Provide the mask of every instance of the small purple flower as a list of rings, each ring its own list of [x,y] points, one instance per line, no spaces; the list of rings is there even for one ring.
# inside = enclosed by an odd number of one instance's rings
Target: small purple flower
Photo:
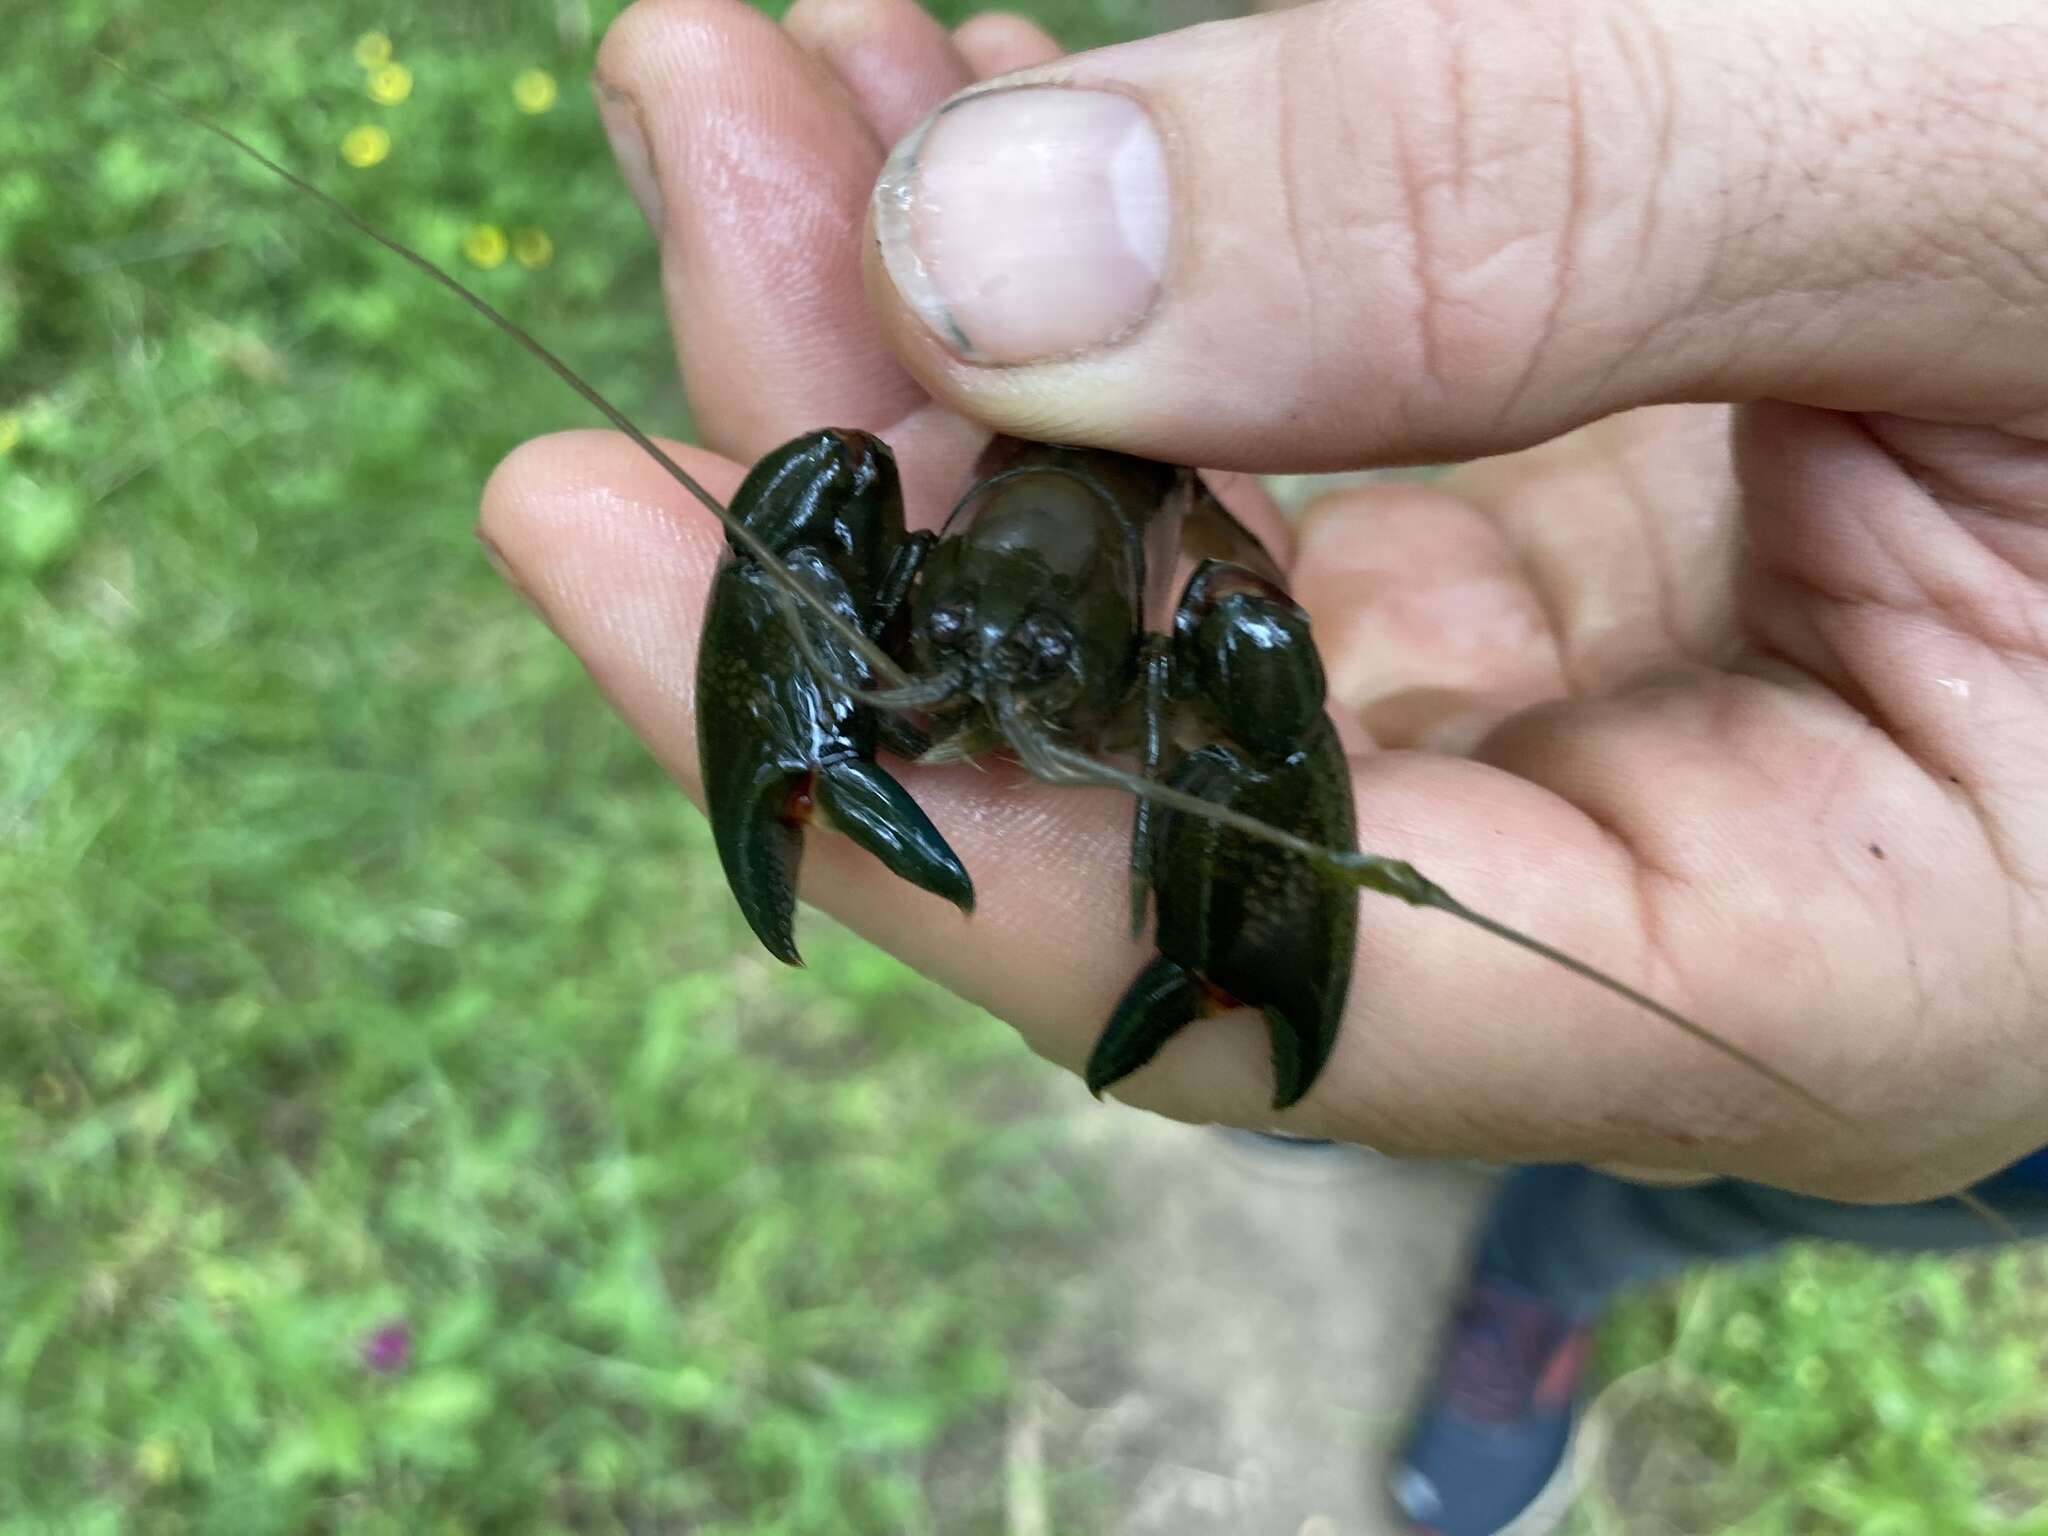
[[[362,1346],[361,1357],[364,1367],[372,1372],[389,1375],[403,1370],[409,1361],[412,1344],[411,1330],[404,1322],[394,1321],[382,1325],[369,1335]]]

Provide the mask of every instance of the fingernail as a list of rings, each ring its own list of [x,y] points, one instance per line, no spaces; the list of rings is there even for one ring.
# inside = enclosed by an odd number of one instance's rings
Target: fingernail
[[[1013,364],[1082,352],[1117,339],[1143,320],[1159,298],[1171,231],[1171,200],[1163,144],[1144,107],[1120,94],[1056,87],[1016,87],[970,95],[938,111],[894,150],[875,189],[875,225],[886,269],[903,300],[962,357],[982,363]]]
[[[599,80],[593,80],[593,91],[600,113],[601,119],[621,174],[651,228],[659,236],[663,222],[663,204],[658,180],[639,108],[630,96]]]

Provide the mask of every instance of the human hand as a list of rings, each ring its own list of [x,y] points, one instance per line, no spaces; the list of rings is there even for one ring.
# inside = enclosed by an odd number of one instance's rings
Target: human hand
[[[875,429],[898,450],[917,523],[948,501],[989,428],[1239,471],[1480,459],[1428,485],[1381,485],[1324,499],[1291,538],[1245,481],[1218,488],[1277,542],[1316,624],[1338,710],[1362,727],[1355,771],[1362,847],[1407,858],[1462,899],[1640,985],[1818,1090],[1850,1118],[1846,1128],[1586,983],[1446,919],[1367,898],[1346,1031],[1313,1094],[1279,1123],[1392,1151],[1726,1172],[1846,1199],[1911,1199],[1958,1187],[2048,1140],[2048,1052],[2038,1038],[2048,971],[2048,788],[2038,767],[2048,735],[2048,23],[2029,2],[1677,0],[1339,0],[1062,60],[1028,23],[988,16],[950,38],[908,0],[800,0],[781,30],[733,0],[641,0],[608,37],[599,65],[620,157],[661,238],[671,321],[705,451],[677,450],[720,495],[770,445],[821,424]],[[1076,1065],[1145,953],[1122,936],[1128,801],[965,768],[911,769],[906,779],[978,879],[980,909],[967,921],[831,837],[810,838],[804,894]],[[482,527],[516,579],[664,763],[696,794],[691,688],[701,601],[722,542],[714,523],[619,437],[577,432],[522,447],[487,488]],[[1242,1017],[1192,1027],[1117,1096],[1188,1119],[1271,1124],[1263,1030]],[[912,214],[863,278],[863,221],[886,148],[971,80],[1026,66],[1041,87],[957,106],[891,171]]]

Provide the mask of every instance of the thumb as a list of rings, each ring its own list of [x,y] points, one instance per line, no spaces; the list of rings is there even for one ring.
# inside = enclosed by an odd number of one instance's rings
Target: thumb
[[[2034,149],[2048,74],[2048,33],[2035,0],[1903,0],[1874,9],[1860,0],[1531,0],[1329,0],[1300,9],[1216,24],[1030,69],[953,99],[898,147],[875,193],[869,287],[904,359],[936,396],[1008,432],[1226,468],[1293,469],[1473,456],[1523,446],[1621,408],[1676,399],[1763,399],[2027,427],[2048,423],[2048,187]]]

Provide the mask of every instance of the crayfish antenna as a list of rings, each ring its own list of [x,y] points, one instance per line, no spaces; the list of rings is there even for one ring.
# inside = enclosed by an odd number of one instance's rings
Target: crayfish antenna
[[[707,489],[631,419],[552,350],[429,257],[384,232],[313,183],[284,166],[223,125],[194,110],[103,51],[95,56],[180,116],[218,138],[438,284],[527,351],[601,415],[719,520],[730,539],[753,557],[784,592],[807,607],[865,660],[879,679],[894,687],[904,687],[910,680],[886,653],[821,599]]]
[[[1024,738],[1026,767],[1048,781],[1117,788],[1191,816],[1202,817],[1271,843],[1303,858],[1333,879],[1417,906],[1436,910],[1544,959],[1615,995],[1760,1076],[1834,1122],[1847,1126],[1849,1117],[1788,1074],[1735,1043],[1589,963],[1460,902],[1408,863],[1383,856],[1322,847],[1240,812],[1093,759],[1033,733]]]
[[[1852,1124],[1848,1116],[1796,1080],[1744,1048],[1611,975],[1535,937],[1466,906],[1426,879],[1427,894],[1410,903],[1438,910],[1546,960],[1614,994],[1759,1075],[1840,1125]],[[1420,874],[1403,865],[1420,881]]]

